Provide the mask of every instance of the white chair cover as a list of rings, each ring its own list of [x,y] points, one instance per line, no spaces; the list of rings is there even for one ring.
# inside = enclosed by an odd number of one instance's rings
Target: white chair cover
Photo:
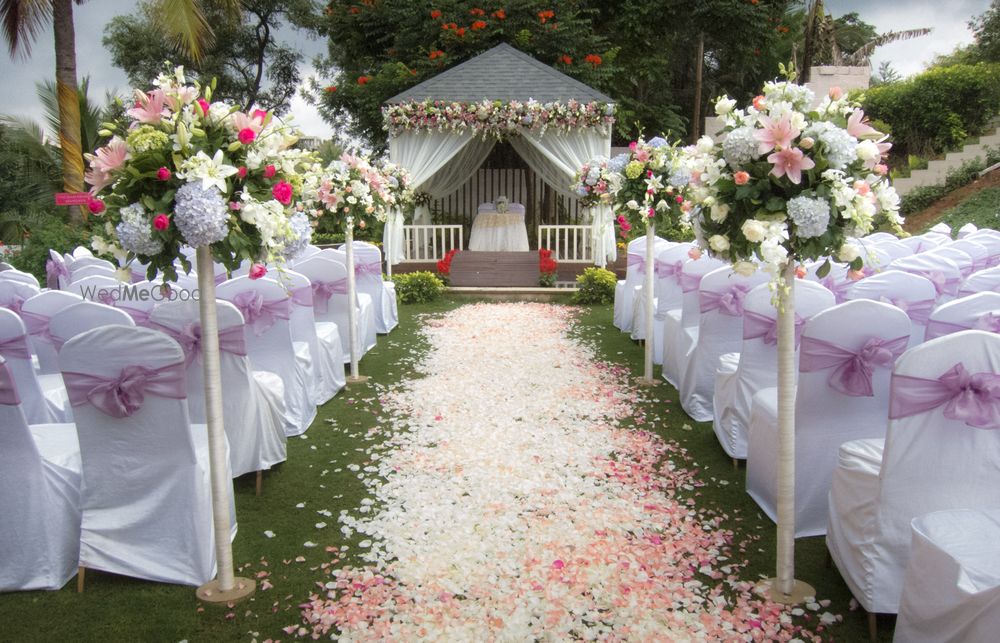
[[[906,386],[908,377],[933,381],[935,395],[917,395],[918,400],[934,399],[945,386],[934,381],[949,374],[956,375],[956,366],[971,375],[1000,373],[1000,335],[972,329],[935,339],[909,350],[896,362],[892,383],[889,420],[884,440],[858,440],[842,443],[831,489],[827,544],[834,562],[857,600],[869,612],[896,613],[911,541],[910,520],[932,511],[967,508],[1000,508],[1000,423],[990,429],[970,427],[962,418],[966,409],[968,399],[978,400],[994,412],[993,421],[997,422],[996,399],[973,380],[962,386],[963,378],[957,378],[957,388],[943,396],[941,406],[905,416],[902,390],[912,393]]]
[[[863,266],[862,270],[865,276],[869,276],[887,269],[893,260],[892,255],[876,244],[869,244],[863,248],[861,255]]]
[[[923,342],[925,329],[936,302],[936,291],[933,283],[924,277],[894,269],[890,269],[863,279],[855,283],[847,293],[847,300],[867,299],[889,303],[906,312],[911,321],[909,348]]]
[[[960,239],[964,238],[978,231],[978,227],[974,223],[968,222],[961,226],[957,234],[957,238]]]
[[[686,370],[686,363],[697,339],[699,315],[699,285],[704,274],[729,265],[724,261],[702,254],[699,258],[684,263],[679,279],[682,295],[681,307],[665,313],[663,324],[663,339],[662,376],[669,383],[679,390],[681,377]]]
[[[377,246],[363,241],[355,241],[353,245],[356,277],[356,288],[358,292],[367,294],[372,300],[376,332],[380,334],[387,334],[398,325],[398,311],[394,283],[383,281],[381,265],[382,261],[381,252]]]
[[[44,424],[71,421],[71,415],[67,416],[68,401],[63,390],[54,391],[46,397],[34,370],[28,347],[28,340],[24,324],[16,314],[8,310],[0,309],[0,356],[6,360],[6,365],[17,386],[21,402],[21,407],[28,424]]]
[[[269,278],[252,280],[247,277],[239,277],[220,284],[217,288],[217,297],[234,304],[243,314],[246,321],[246,345],[252,369],[274,372],[284,382],[285,418],[285,436],[300,435],[306,431],[316,416],[316,409],[308,376],[310,357],[308,350],[295,350],[290,330],[291,305],[288,295],[283,286]],[[264,307],[279,311],[274,314],[263,312],[257,321],[243,309],[240,302],[242,293],[258,293]]]
[[[246,352],[243,315],[231,303],[219,300],[217,304],[217,317],[220,336],[220,371],[223,390],[223,421],[229,448],[229,462],[233,477],[269,468],[286,460],[286,440],[283,421],[283,383],[272,373],[261,373],[266,377],[258,379],[252,370]],[[201,324],[199,303],[192,301],[175,301],[157,305],[150,317],[150,327],[173,337],[181,346],[187,358],[186,373],[189,415],[192,423],[204,424],[207,420],[204,392],[204,363],[199,340]]]
[[[972,272],[975,272],[987,268],[989,265],[992,254],[989,248],[973,239],[966,239],[962,238],[940,247],[943,248],[954,248],[966,253],[971,257],[973,263]]]
[[[960,286],[957,297],[963,297],[978,292],[987,291],[1000,292],[1000,266],[997,266],[972,273]]]
[[[892,233],[884,232],[874,232],[864,237],[859,241],[879,244],[885,242],[894,242],[898,241],[898,237]]]
[[[638,341],[645,341],[647,337],[646,319],[645,276],[643,273],[643,280],[634,288],[631,338]],[[656,317],[659,306],[657,295],[658,287],[657,262],[656,255],[676,245],[676,243],[658,238],[654,246],[654,295],[653,299],[654,309],[654,324],[656,324]],[[654,340],[654,363],[659,363],[659,358],[655,356],[656,352],[656,345]],[[645,247],[643,246],[642,251],[645,259]],[[662,341],[659,348],[662,354]]]
[[[76,246],[73,250],[68,256],[75,260],[86,258],[93,258],[93,254],[90,249],[84,246]]]
[[[849,266],[843,263],[830,261],[830,266],[828,271],[822,278],[818,276],[818,272],[826,262],[821,259],[806,266],[806,280],[818,282],[834,294],[836,303],[842,303],[847,300],[847,293],[856,282],[849,277]]]
[[[0,281],[5,281],[16,282],[32,286],[38,289],[40,285],[36,277],[32,274],[12,268],[1,272],[0,273]]]
[[[950,226],[942,222],[940,222],[931,227],[929,231],[941,235],[952,236],[952,230]]]
[[[160,582],[200,585],[214,577],[216,567],[211,504],[207,435],[205,425],[190,425],[186,400],[158,395],[147,390],[134,413],[118,418],[106,413],[90,402],[90,395],[83,396],[74,406],[83,470],[80,566]],[[126,368],[137,366],[151,370],[175,368],[184,370],[184,353],[178,344],[158,331],[140,327],[108,326],[87,331],[66,342],[60,354],[64,378],[71,382],[80,375],[113,380],[122,377]]]
[[[846,440],[882,437],[884,433],[893,355],[899,355],[905,350],[911,325],[905,313],[890,304],[856,299],[818,313],[805,323],[802,335],[795,413],[795,537],[813,536],[825,533],[827,520],[827,500],[839,445]],[[769,517],[776,521],[778,465],[777,389],[762,390],[753,398],[747,460],[747,491]],[[870,369],[871,396],[848,394],[837,388],[843,380],[837,380],[844,362],[817,369],[806,355],[823,350],[816,340],[828,343],[862,357],[874,340],[881,341],[885,354],[873,349],[865,366]]]
[[[659,250],[656,256],[654,269],[655,275],[655,300],[657,308],[654,315],[653,340],[653,364],[662,365],[664,347],[663,336],[663,326],[666,314],[671,310],[680,310],[682,303],[683,293],[680,286],[679,277],[684,263],[690,260],[689,253],[696,245],[687,241],[680,243],[672,243],[663,249]],[[643,319],[642,323],[636,326],[644,326],[644,306],[640,313]]]
[[[706,274],[699,284],[699,306],[700,312],[697,337],[690,357],[686,363],[679,389],[682,408],[696,421],[706,422],[714,418],[713,399],[715,376],[722,355],[739,351],[742,341],[743,303],[747,293],[756,286],[769,281],[769,275],[760,269],[749,276],[741,276],[726,266]]]
[[[922,254],[933,256],[937,256],[946,257],[952,260],[958,267],[963,279],[967,277],[974,272],[975,266],[973,258],[966,252],[954,246],[954,242],[949,242],[949,244],[939,246]]]
[[[50,323],[50,334],[57,350],[61,350],[66,341],[77,335],[94,328],[111,325],[135,326],[134,322],[130,316],[125,312],[104,304],[86,300],[67,307],[52,315]]]
[[[49,258],[46,263],[46,274],[47,272],[46,286],[50,289],[60,289],[66,285],[69,281],[70,273],[68,264],[72,261],[72,257],[68,255],[65,256],[50,248],[49,253]]]
[[[618,280],[616,287],[613,312],[613,325],[623,332],[631,332],[632,328],[633,304],[636,287],[642,284],[645,273],[645,258],[646,238],[644,234],[629,242],[627,246],[627,255],[626,276],[625,280]]]
[[[986,263],[989,268],[1000,264],[1000,231],[989,229],[979,229],[979,230],[965,237],[965,240],[973,241],[988,248],[989,256]]]
[[[24,301],[36,295],[40,292],[39,288],[30,284],[19,281],[8,281],[0,280],[0,308],[4,308],[13,312],[19,314]]]
[[[59,590],[77,571],[80,547],[81,504],[80,499],[81,475],[80,451],[75,426],[71,424],[40,424],[29,427],[18,401],[18,389],[0,357],[0,490],[0,592],[37,589]]]
[[[375,347],[377,339],[375,320],[374,302],[369,294],[361,291],[356,286],[356,305],[359,309],[358,320],[358,334],[363,348],[359,354],[363,354]],[[344,266],[346,271],[347,260],[345,251],[340,249],[326,248],[312,256],[332,260]],[[340,325],[342,336],[346,336],[347,323]],[[346,349],[348,344],[344,341],[345,353],[345,359],[350,359]],[[312,276],[307,275],[311,281],[316,281]],[[346,315],[346,306],[344,310]]]
[[[39,372],[44,375],[60,373],[57,355],[57,348],[53,345],[49,327],[50,322],[53,315],[64,308],[82,302],[82,298],[74,293],[59,291],[44,291],[24,301],[21,310],[21,317],[29,334],[32,347],[38,358],[38,364]]]
[[[933,283],[937,292],[937,305],[954,298],[962,282],[963,277],[957,264],[949,258],[939,255],[935,255],[928,251],[899,259],[892,263],[892,268],[927,278]]]
[[[916,235],[900,239],[899,241],[910,248],[916,254],[938,247],[943,242],[935,235]],[[944,242],[948,242],[951,240],[946,238]]]
[[[931,315],[926,330],[925,341],[964,330],[975,329],[986,330],[992,332],[1000,332],[1000,293],[988,291],[977,293],[948,302],[938,307]]]
[[[113,306],[122,293],[122,287],[127,285],[108,274],[101,274],[82,277],[69,283],[64,290],[78,294],[85,300],[94,301]]]
[[[724,355],[716,372],[713,405],[715,411],[713,426],[718,440],[729,457],[744,460],[747,456],[747,435],[749,431],[752,398],[757,392],[777,385],[777,359],[776,310],[772,302],[773,294],[768,284],[760,284],[749,292],[744,302],[743,337],[740,353],[730,356]],[[797,328],[802,329],[799,320],[803,323],[817,313],[835,305],[835,298],[832,292],[816,282],[802,279],[795,283],[795,308]],[[759,334],[766,327],[765,335]]]
[[[996,640],[1000,625],[1000,556],[996,555],[997,544],[1000,540],[1000,510],[960,509],[934,512],[913,519],[911,523],[912,534],[910,558],[905,574],[894,638],[896,643],[990,643]]]
[[[296,264],[296,270],[308,278],[313,285],[314,299],[313,306],[318,335],[328,333],[330,324],[335,326],[340,337],[342,353],[346,362],[350,360],[348,298],[346,281],[347,273],[345,264],[330,259],[321,252]],[[367,350],[363,328],[366,321],[373,321],[369,297],[362,300],[370,305],[366,308],[359,297],[360,306],[357,306],[357,320],[359,328],[357,334],[357,350],[359,355],[363,355]]]
[[[339,331],[335,323],[329,322],[319,327],[316,323],[313,305],[314,297],[309,279],[300,273],[285,269],[280,274],[281,283],[285,286],[292,300],[291,331],[294,342],[303,342],[308,345],[311,358],[313,390],[313,399],[317,405],[324,404],[346,385],[346,378],[344,366],[345,359],[342,350]]]
[[[890,239],[880,239],[873,242],[873,245],[886,254],[890,262],[896,259],[914,254],[914,250],[908,246],[902,243],[897,238],[893,237]]]

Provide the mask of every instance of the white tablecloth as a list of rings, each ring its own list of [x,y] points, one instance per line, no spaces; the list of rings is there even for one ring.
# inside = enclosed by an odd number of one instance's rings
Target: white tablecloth
[[[498,213],[491,204],[481,205],[473,223],[470,237],[469,250],[476,251],[528,251],[529,247],[526,227],[524,219],[525,212],[523,204],[511,203],[507,213]]]

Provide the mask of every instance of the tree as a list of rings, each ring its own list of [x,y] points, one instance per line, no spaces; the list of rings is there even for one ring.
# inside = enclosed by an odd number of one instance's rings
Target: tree
[[[969,23],[969,28],[973,31],[975,38],[975,48],[979,61],[992,62],[1000,62],[1000,0],[993,0],[988,10],[982,14],[973,18]]]
[[[899,82],[902,78],[898,71],[892,65],[890,61],[882,61],[879,66],[878,70],[872,76],[870,80],[870,86],[874,87]]]
[[[246,108],[255,105],[281,113],[286,111],[300,81],[298,65],[303,57],[298,52],[277,42],[275,32],[289,15],[310,10],[313,4],[307,0],[284,2],[277,0],[248,0],[242,4],[243,11],[239,19],[233,20],[225,7],[210,5],[204,8],[206,19],[215,25],[213,43],[201,50],[198,59],[178,48],[177,43],[161,30],[160,3],[152,1],[143,2],[134,14],[114,17],[105,27],[104,44],[111,54],[114,64],[124,70],[135,86],[143,87],[161,71],[165,59],[192,71],[204,82],[217,78],[216,97],[230,100]]]

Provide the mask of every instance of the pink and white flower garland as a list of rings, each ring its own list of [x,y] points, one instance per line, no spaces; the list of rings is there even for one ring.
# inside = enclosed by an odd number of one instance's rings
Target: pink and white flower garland
[[[525,129],[543,132],[549,128],[568,130],[588,127],[608,131],[614,122],[614,104],[596,102],[582,103],[575,101],[543,103],[530,99],[526,101],[514,101],[506,102],[485,100],[478,102],[452,102],[436,100],[416,101],[387,105],[382,108],[384,126],[393,137],[405,131],[426,130],[445,132],[471,131],[478,135],[500,137]]]

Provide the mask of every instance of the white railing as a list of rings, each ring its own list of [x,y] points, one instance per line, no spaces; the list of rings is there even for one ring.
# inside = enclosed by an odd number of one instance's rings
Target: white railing
[[[451,249],[464,249],[464,233],[462,225],[404,225],[404,249],[405,257],[403,262],[426,262],[439,260]]]
[[[552,250],[553,256],[558,262],[573,263],[593,263],[593,251],[591,239],[591,225],[538,225],[538,247]]]

